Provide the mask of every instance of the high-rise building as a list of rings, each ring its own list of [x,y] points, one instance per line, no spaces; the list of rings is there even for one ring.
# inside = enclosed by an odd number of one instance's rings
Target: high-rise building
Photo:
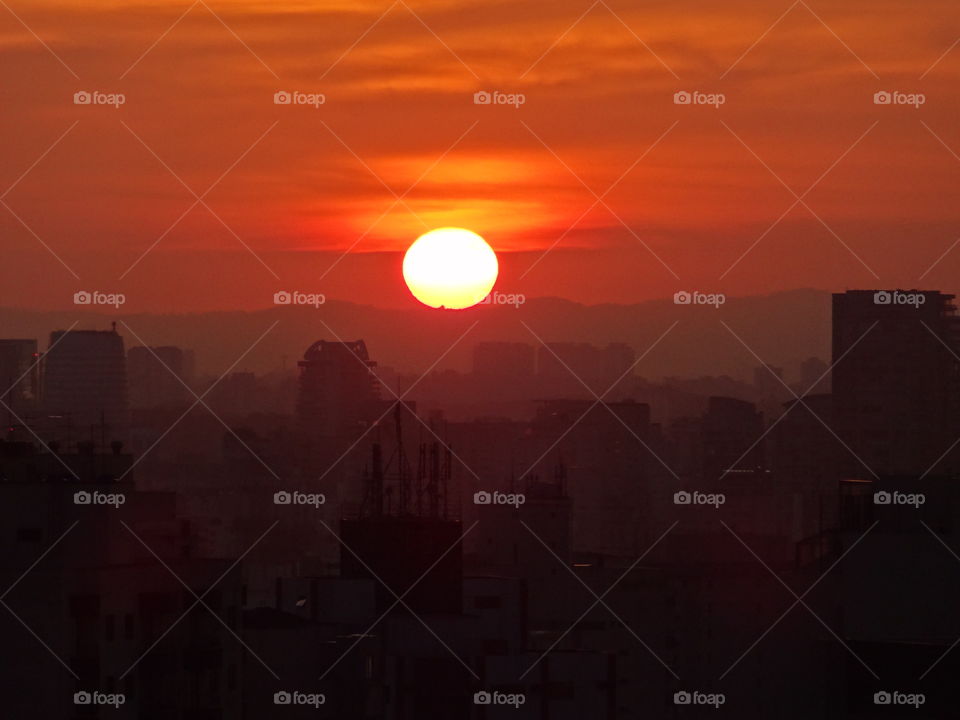
[[[242,573],[237,561],[194,557],[195,529],[177,515],[178,502],[174,493],[138,493],[129,474],[133,457],[118,450],[52,454],[27,443],[0,443],[0,526],[5,528],[4,551],[0,560],[0,581],[12,590],[4,600],[10,610],[0,622],[0,660],[5,670],[0,679],[7,717],[102,717],[102,713],[87,713],[75,704],[73,692],[97,689],[126,695],[116,717],[239,717],[242,645],[226,641],[224,624],[235,634],[241,632]],[[74,675],[43,672],[53,653]],[[43,571],[23,572],[43,552]],[[204,605],[193,602],[203,593]]]
[[[868,478],[872,475],[922,475],[930,472],[943,473],[956,468],[956,459],[945,454],[960,434],[960,322],[953,303],[954,296],[934,291],[858,291],[833,295],[833,388],[835,429],[846,445],[846,472],[852,476]]]
[[[0,339],[0,399],[19,415],[21,408],[30,407],[37,399],[39,391],[38,343],[33,339]]]
[[[473,352],[473,375],[487,377],[508,378],[518,380],[531,378],[534,373],[534,351],[531,345],[524,343],[500,342],[481,342],[476,345]]]
[[[404,597],[404,603],[415,612],[434,612],[457,613],[462,610],[462,541],[463,529],[459,521],[428,517],[383,515],[374,517],[341,519],[340,529],[342,540],[340,564],[342,577],[354,579],[371,578],[378,581],[375,593],[378,613],[392,608],[403,609],[396,601],[397,596]]]
[[[58,426],[63,429],[63,439],[71,442],[90,441],[102,444],[126,438],[129,426],[125,356],[123,339],[114,329],[107,331],[82,330],[58,331],[51,333],[49,348],[43,357],[43,406],[47,415],[62,418]]]
[[[703,457],[703,478],[707,483],[725,479],[731,473],[756,471],[764,465],[764,452],[763,443],[757,441],[762,437],[764,425],[762,415],[753,403],[734,398],[713,396],[708,399],[708,409],[701,422],[701,442]]]
[[[602,348],[587,343],[557,342],[547,344],[539,348],[537,362],[537,373],[548,389],[563,391],[569,388],[575,390],[579,393],[585,391],[584,384],[598,394],[606,391],[628,373],[635,361],[635,353],[631,347],[622,343],[611,343]]]
[[[810,394],[817,394],[828,393],[830,390],[830,369],[826,362],[817,357],[810,357],[803,361],[800,366],[800,374],[799,387],[796,388],[799,394],[809,393]]]
[[[320,469],[324,470],[343,452],[378,418],[382,411],[379,382],[373,372],[376,363],[370,360],[364,340],[343,343],[321,340],[309,347],[299,363],[300,373],[296,412],[297,416],[298,440],[301,456],[309,470]]]
[[[379,383],[372,371],[376,363],[370,360],[364,340],[343,343],[321,340],[310,346],[299,363],[300,373],[297,413],[300,426],[310,434],[328,437],[351,433],[375,418],[371,416],[379,404]]]
[[[184,351],[177,347],[165,346],[149,348],[139,346],[130,348],[127,354],[127,371],[130,395],[130,406],[136,408],[178,407],[187,401],[189,394],[183,383],[189,384],[191,379]]]
[[[651,506],[650,494],[667,484],[650,480],[667,471],[660,462],[652,433],[649,405],[632,401],[599,403],[592,400],[557,399],[541,402],[531,424],[525,458],[520,467],[529,468],[525,476],[551,477],[562,465],[565,478],[565,489],[572,503],[571,543],[574,550],[589,549],[612,554],[626,555],[635,552],[647,527],[646,513]]]
[[[765,363],[754,369],[753,373],[754,385],[762,397],[783,395],[785,391],[783,380],[783,368],[774,366]]]
[[[607,345],[600,353],[601,374],[602,378],[608,385],[618,381],[630,371],[635,364],[636,356],[634,349],[625,343],[615,342]]]

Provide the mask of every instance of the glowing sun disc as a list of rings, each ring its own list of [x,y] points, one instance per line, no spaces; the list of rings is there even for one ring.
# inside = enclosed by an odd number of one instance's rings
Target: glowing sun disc
[[[461,309],[473,306],[482,301],[492,290],[498,275],[498,261],[494,251],[481,236],[466,229],[446,227],[430,231],[422,235],[408,248],[403,261],[403,277],[412,294],[422,303],[433,308]]]

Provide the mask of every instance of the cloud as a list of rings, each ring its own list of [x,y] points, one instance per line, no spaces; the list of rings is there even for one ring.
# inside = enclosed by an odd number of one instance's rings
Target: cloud
[[[949,29],[960,13],[953,2],[935,0],[920,13],[894,0],[799,4],[771,28],[787,7],[759,6],[752,1],[637,4],[613,0],[586,13],[582,2],[453,2],[209,1],[208,6],[160,0],[148,3],[37,0],[14,10],[49,45],[49,51],[8,13],[0,18],[0,65],[4,79],[0,133],[18,140],[3,149],[4,183],[14,183],[73,122],[78,126],[23,179],[8,200],[29,227],[72,258],[134,256],[156,241],[194,200],[181,181],[199,194],[218,181],[206,201],[226,223],[200,221],[202,206],[157,245],[157,253],[237,244],[232,233],[259,249],[376,252],[402,249],[429,224],[463,224],[493,235],[502,249],[537,253],[550,246],[611,249],[635,242],[622,222],[668,253],[719,266],[717,248],[742,249],[783,213],[798,195],[829,170],[807,200],[827,225],[843,227],[843,241],[868,247],[880,221],[923,234],[926,247],[939,247],[935,229],[960,224],[954,197],[960,166],[943,144],[960,153],[955,88],[960,48],[937,61],[954,40]],[[78,89],[124,92],[129,102],[120,110],[74,106],[72,96]],[[920,109],[874,106],[873,93],[882,89],[925,93],[929,101]],[[674,105],[677,90],[723,93],[727,102],[719,109]],[[521,108],[474,105],[473,93],[480,89],[526,95]],[[275,106],[276,90],[324,94],[320,108]],[[827,232],[800,208],[782,220],[785,227]],[[13,220],[3,230],[25,245],[36,241]],[[402,205],[393,198],[418,181]],[[590,207],[622,175],[604,203]],[[874,123],[878,124],[855,150],[850,147]]]

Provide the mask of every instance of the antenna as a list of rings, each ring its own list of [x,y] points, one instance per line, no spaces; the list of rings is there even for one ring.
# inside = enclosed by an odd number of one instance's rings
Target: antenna
[[[373,464],[371,483],[370,487],[373,501],[373,511],[375,516],[379,517],[383,515],[384,505],[384,489],[382,459],[382,451],[379,441],[373,444],[372,452]]]
[[[395,405],[395,432],[397,448],[398,468],[398,481],[400,497],[398,503],[398,510],[400,514],[405,514],[409,511],[411,490],[409,474],[407,471],[407,463],[402,432],[402,418],[401,409],[402,403],[398,401]]]
[[[360,512],[362,516],[381,517],[385,515],[411,516],[423,518],[447,519],[449,510],[449,486],[452,464],[452,450],[445,442],[436,440],[429,443],[419,442],[417,448],[417,466],[415,474],[409,463],[404,443],[403,428],[403,414],[410,407],[398,401],[394,407],[394,429],[396,444],[385,464],[383,458],[383,449],[378,437],[371,446],[372,458],[371,470],[363,472],[364,494]],[[391,471],[396,458],[396,469]]]

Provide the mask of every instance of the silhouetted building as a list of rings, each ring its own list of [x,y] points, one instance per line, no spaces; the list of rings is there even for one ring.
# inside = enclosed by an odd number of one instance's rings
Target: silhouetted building
[[[139,346],[131,348],[127,354],[127,368],[130,402],[132,408],[178,407],[187,402],[190,393],[184,383],[188,386],[193,381],[189,360],[181,348],[170,346],[154,347],[150,348]]]
[[[524,501],[516,505],[491,503],[475,505],[470,516],[476,518],[477,524],[471,535],[476,550],[470,561],[483,571],[497,576],[521,578],[527,583],[526,608],[532,622],[542,627],[563,625],[572,611],[568,598],[556,592],[557,579],[564,583],[568,578],[558,575],[561,565],[570,563],[572,558],[572,501],[565,493],[562,467],[555,482],[544,482],[534,479],[519,487]]]
[[[301,430],[307,438],[325,438],[347,436],[362,431],[367,424],[374,420],[379,398],[379,384],[372,371],[376,363],[370,360],[364,340],[344,343],[321,340],[310,346],[299,363],[300,381],[297,409],[298,422]]]
[[[537,374],[545,384],[543,389],[547,391],[574,391],[578,395],[589,395],[584,384],[598,394],[605,392],[631,368],[635,359],[634,351],[627,344],[613,342],[602,349],[587,343],[555,342],[539,347],[537,358]]]
[[[93,441],[101,444],[126,439],[129,427],[126,368],[123,338],[114,329],[109,331],[79,330],[52,332],[50,338],[50,346],[43,358],[43,406],[48,415],[60,418],[59,427],[64,428],[62,437],[68,441]]]
[[[474,347],[473,356],[473,375],[481,377],[493,377],[505,379],[513,379],[517,381],[529,380],[534,375],[534,350],[531,345],[523,343],[499,342],[481,342]]]
[[[833,390],[836,431],[850,448],[844,460],[847,473],[853,476],[890,475],[919,475],[933,471],[941,473],[957,468],[955,457],[943,457],[960,433],[960,360],[960,327],[952,296],[934,291],[873,291],[859,290],[833,295]]]
[[[0,398],[19,414],[18,407],[31,405],[39,396],[39,382],[38,345],[35,339],[0,339]]]
[[[460,522],[435,518],[385,515],[342,520],[340,529],[343,542],[341,557],[341,576],[350,579],[371,578],[377,580],[376,593],[377,612],[384,612],[392,607],[399,611],[404,610],[395,597],[405,595],[404,602],[415,612],[438,612],[459,613],[462,608],[462,547],[460,539],[462,528]]]
[[[210,403],[216,412],[228,416],[243,416],[255,412],[258,408],[263,406],[263,381],[252,372],[246,371],[240,371],[231,373],[219,381],[210,393]]]
[[[808,395],[800,401],[794,399],[784,404],[786,415],[778,422],[771,435],[773,439],[773,467],[779,479],[787,480],[832,482],[835,486],[838,479],[837,462],[840,453],[844,452],[840,444],[832,434],[830,428],[833,421],[832,400],[831,395]]]
[[[707,413],[703,417],[701,425],[701,445],[703,465],[703,479],[708,482],[716,481],[731,473],[756,471],[764,465],[763,441],[758,442],[763,434],[763,415],[758,413],[754,404],[738,399],[723,397],[709,397]]]
[[[801,363],[799,385],[796,389],[797,393],[802,395],[804,393],[815,394],[830,393],[831,382],[828,364],[818,357],[809,357]]]
[[[561,462],[566,474],[565,491],[572,500],[572,544],[575,551],[588,549],[615,554],[630,554],[643,544],[643,535],[649,528],[646,516],[651,505],[650,494],[667,487],[666,482],[657,482],[667,470],[658,458],[660,454],[653,445],[649,405],[632,401],[601,403],[590,400],[551,400],[541,403],[531,427],[529,452],[528,473],[550,478]]]
[[[754,369],[753,374],[754,384],[762,396],[778,395],[782,394],[785,390],[783,382],[783,368],[765,364]]]
[[[222,560],[200,560],[191,556],[192,530],[177,519],[174,493],[138,493],[128,474],[132,458],[118,451],[97,454],[87,445],[78,453],[49,454],[26,443],[0,443],[0,523],[4,537],[4,552],[0,558],[0,581],[11,590],[3,602],[10,609],[0,617],[0,659],[4,668],[0,683],[5,700],[5,717],[72,718],[113,716],[149,720],[176,717],[213,718],[239,717],[241,645],[230,633],[240,633],[241,580],[238,565]],[[126,699],[116,711],[75,705],[74,692],[122,693]]]

